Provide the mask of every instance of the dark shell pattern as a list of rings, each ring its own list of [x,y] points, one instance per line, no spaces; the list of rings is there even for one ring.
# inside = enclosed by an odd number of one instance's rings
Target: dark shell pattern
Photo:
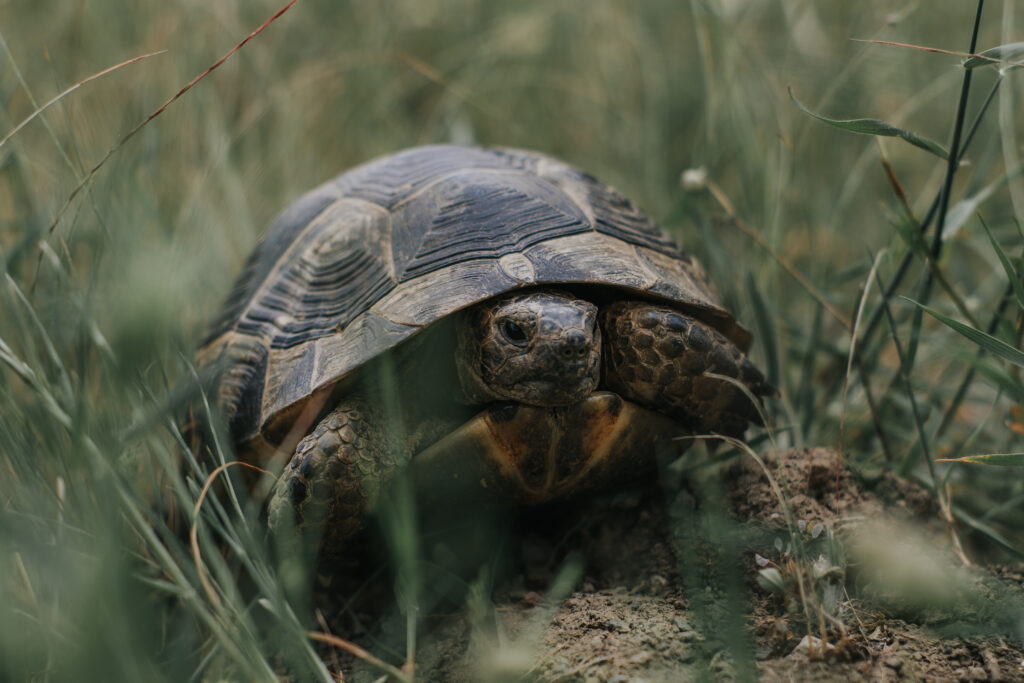
[[[325,389],[431,323],[458,310],[507,291],[544,284],[600,284],[675,303],[715,327],[743,349],[749,344],[749,334],[720,306],[702,270],[666,233],[613,189],[553,158],[527,151],[439,145],[411,149],[359,166],[303,196],[280,216],[248,260],[221,315],[215,321],[198,354],[199,363],[224,362],[217,392],[235,441],[245,442],[281,416],[293,414],[315,392]]]

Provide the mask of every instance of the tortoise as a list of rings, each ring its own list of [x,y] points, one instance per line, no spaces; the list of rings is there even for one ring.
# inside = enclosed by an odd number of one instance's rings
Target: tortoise
[[[515,149],[438,145],[410,149],[358,166],[307,194],[284,211],[249,258],[225,306],[198,351],[199,364],[220,364],[215,394],[240,457],[263,466],[276,457],[287,461],[269,504],[269,524],[276,529],[297,524],[321,537],[322,548],[337,547],[358,531],[393,475],[412,466],[431,492],[458,479],[483,496],[512,503],[536,503],[604,487],[649,468],[659,453],[683,451],[678,436],[712,433],[738,437],[761,418],[758,403],[773,390],[746,354],[752,337],[718,301],[701,266],[652,221],[612,188],[550,156]]]

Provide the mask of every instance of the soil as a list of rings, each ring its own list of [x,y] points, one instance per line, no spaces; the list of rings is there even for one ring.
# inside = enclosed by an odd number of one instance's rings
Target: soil
[[[487,518],[478,537],[460,530],[461,547],[451,540],[424,541],[424,553],[436,560],[439,574],[423,577],[426,586],[449,585],[428,595],[416,658],[416,681],[528,680],[630,683],[685,680],[848,681],[1024,681],[1024,566],[969,567],[928,491],[891,474],[863,477],[837,465],[834,451],[802,448],[765,461],[778,488],[772,487],[761,465],[748,457],[686,477],[667,471],[647,488],[527,511],[510,518]],[[395,611],[384,617],[379,607],[396,584],[364,579],[360,603],[333,604],[325,595],[338,595],[339,583],[321,592],[320,606],[334,632],[401,663],[406,619]],[[341,669],[346,680],[375,681],[381,674],[360,661],[332,653],[325,659]],[[488,571],[479,571],[479,560],[452,562],[468,546],[482,548]],[[469,566],[478,566],[476,575],[450,579]],[[487,534],[502,539],[496,544],[485,543]],[[370,584],[385,588],[368,597]]]

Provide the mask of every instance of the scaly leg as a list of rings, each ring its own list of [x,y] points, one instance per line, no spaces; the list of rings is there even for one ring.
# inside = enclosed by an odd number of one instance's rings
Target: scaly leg
[[[294,526],[309,541],[324,549],[336,548],[362,528],[366,516],[381,488],[398,465],[396,452],[386,434],[380,415],[361,399],[349,399],[341,403],[322,420],[313,431],[300,442],[276,485],[269,508],[269,524],[275,532]]]

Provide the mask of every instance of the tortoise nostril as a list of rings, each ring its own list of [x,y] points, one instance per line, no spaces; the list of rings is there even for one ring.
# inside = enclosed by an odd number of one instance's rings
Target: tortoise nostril
[[[572,330],[566,334],[565,341],[567,348],[571,350],[579,350],[584,348],[587,344],[587,339],[585,334],[578,330]]]
[[[587,335],[582,330],[571,330],[564,335],[561,351],[562,357],[568,360],[583,358],[589,353],[589,343]]]

